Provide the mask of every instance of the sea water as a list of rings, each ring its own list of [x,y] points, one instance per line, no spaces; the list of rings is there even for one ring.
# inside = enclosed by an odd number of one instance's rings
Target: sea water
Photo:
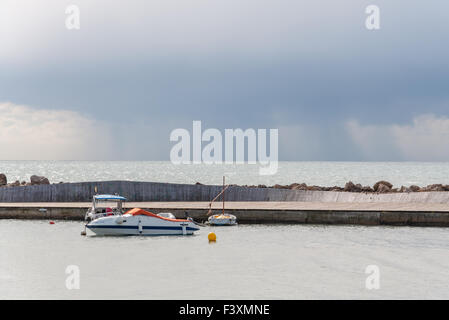
[[[449,184],[449,162],[440,163],[432,162],[428,163],[424,162],[280,162],[277,174],[265,176],[259,175],[259,165],[239,164],[209,165],[205,164],[175,165],[168,161],[23,161],[0,161],[0,173],[5,173],[11,183],[16,180],[29,181],[30,175],[42,175],[48,177],[51,183],[118,180],[145,181],[157,182],[218,184],[222,184],[222,176],[226,176],[227,183],[245,185],[256,185],[260,184],[271,185],[278,184],[305,183],[309,185],[334,186],[343,186],[348,180],[365,185],[371,185],[380,180],[387,180],[399,187],[403,185],[407,186],[415,184],[422,186],[436,183]]]
[[[193,236],[129,237],[97,237],[88,232],[88,236],[81,236],[82,222],[69,222],[57,221],[53,225],[45,221],[0,220],[0,299],[256,299],[449,299],[449,230],[443,228],[288,225],[241,225],[234,227],[204,227]],[[79,272],[79,288],[70,287],[73,265]],[[372,287],[370,265],[378,269],[378,287]],[[207,234],[212,231],[217,234],[217,242],[208,243]]]

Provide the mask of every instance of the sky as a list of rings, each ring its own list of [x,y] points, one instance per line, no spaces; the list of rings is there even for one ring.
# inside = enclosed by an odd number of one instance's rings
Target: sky
[[[177,128],[191,129],[193,120],[201,120],[203,128],[279,129],[279,160],[298,161],[449,161],[449,2],[445,0],[418,1],[414,0],[308,0],[130,0],[126,1],[2,0],[0,4],[0,160],[52,159],[56,160],[168,160],[173,143],[169,139],[171,131]],[[375,4],[380,8],[380,30],[368,30],[365,26],[367,6]],[[73,4],[80,8],[80,30],[66,29],[66,8]]]

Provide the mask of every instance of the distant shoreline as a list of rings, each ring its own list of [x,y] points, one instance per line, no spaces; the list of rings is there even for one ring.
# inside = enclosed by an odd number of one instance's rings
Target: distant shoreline
[[[336,186],[328,186],[308,185],[305,183],[294,183],[286,185],[275,184],[271,186],[261,184],[257,185],[242,185],[234,184],[231,186],[249,188],[262,188],[283,189],[292,190],[315,191],[357,192],[364,193],[399,193],[422,192],[438,192],[449,191],[449,184],[432,184],[425,186],[420,186],[416,185],[395,187],[388,181],[384,180],[380,180],[372,186],[363,185],[359,183],[347,182],[344,187]],[[48,178],[34,175],[30,177],[30,181],[29,182],[17,180],[9,183],[5,174],[0,173],[0,188],[17,187],[24,187],[38,185],[49,185],[51,184]],[[205,185],[197,181],[194,185]],[[64,184],[64,182],[59,182],[58,184]]]

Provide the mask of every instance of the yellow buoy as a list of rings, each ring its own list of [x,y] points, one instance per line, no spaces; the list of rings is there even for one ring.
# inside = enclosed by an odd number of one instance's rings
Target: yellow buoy
[[[216,241],[216,234],[214,232],[210,232],[208,235],[208,240],[211,241]]]

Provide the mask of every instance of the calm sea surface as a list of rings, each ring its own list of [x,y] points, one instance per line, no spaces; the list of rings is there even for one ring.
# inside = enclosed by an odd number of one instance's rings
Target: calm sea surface
[[[201,229],[195,236],[147,237],[81,237],[82,222],[57,222],[53,226],[46,221],[32,221],[0,220],[0,298],[59,299],[101,298],[106,299],[265,299],[310,299],[314,298],[335,299],[375,299],[449,298],[449,229],[436,228],[284,225],[242,225],[235,227],[216,228],[210,227]],[[366,277],[365,270],[368,265],[377,265],[380,272],[380,289],[367,290],[365,286]],[[70,290],[66,289],[66,267],[74,264],[80,269],[80,290]],[[217,235],[217,243],[208,244],[207,235],[212,229]]]
[[[424,185],[438,183],[449,184],[449,163],[399,162],[280,162],[277,173],[270,176],[259,176],[259,165],[174,165],[169,162],[129,161],[0,161],[0,173],[5,173],[10,181],[21,180],[29,181],[29,177],[34,174],[47,176],[53,184],[61,181],[68,182],[123,180],[181,183],[188,183],[221,184],[223,175],[227,176],[227,182],[234,184],[288,184],[296,182],[304,182],[310,185],[332,186],[334,185],[343,186],[348,180],[365,185],[372,185],[380,179],[385,179],[391,182],[396,186],[404,185],[408,186],[413,184]]]

